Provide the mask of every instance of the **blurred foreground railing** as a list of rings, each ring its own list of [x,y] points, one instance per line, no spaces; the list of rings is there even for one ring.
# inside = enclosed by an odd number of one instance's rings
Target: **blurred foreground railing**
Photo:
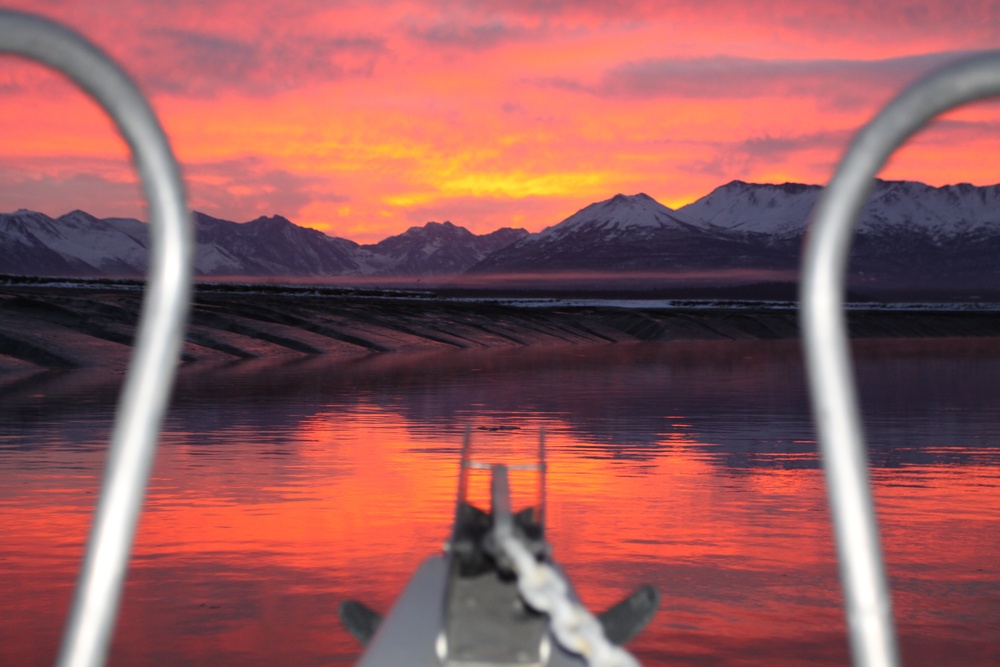
[[[872,189],[875,176],[893,152],[914,133],[939,114],[961,104],[1000,94],[1000,51],[958,62],[915,83],[886,106],[855,138],[817,204],[808,232],[804,256],[801,292],[801,321],[809,383],[834,525],[854,665],[872,667],[899,665],[899,658],[885,569],[880,547],[868,471],[866,446],[863,439],[843,305],[848,258],[854,227]]]
[[[98,666],[105,660],[150,470],[179,358],[190,301],[193,238],[179,169],[166,137],[149,104],[128,76],[103,52],[77,34],[45,18],[0,9],[0,51],[26,57],[59,70],[97,101],[113,120],[130,147],[149,203],[151,250],[149,276],[137,330],[135,348],[119,402],[108,455],[107,468],[58,661],[64,667]]]

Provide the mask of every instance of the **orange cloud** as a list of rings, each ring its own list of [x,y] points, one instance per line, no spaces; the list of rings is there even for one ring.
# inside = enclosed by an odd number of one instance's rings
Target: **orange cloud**
[[[14,5],[48,14],[84,32],[125,65],[150,95],[185,167],[193,206],[214,216],[241,221],[272,213],[361,242],[373,242],[429,220],[450,220],[480,233],[511,225],[538,231],[591,202],[622,192],[646,192],[670,206],[683,205],[730,180],[824,182],[853,133],[907,82],[964,52],[993,47],[1000,38],[1000,8],[986,0],[952,4],[898,0],[857,12],[834,0],[804,5],[784,0],[763,8],[729,0],[702,3],[616,2],[614,12],[603,2],[487,2],[474,4],[388,0],[372,7],[308,2],[213,3],[212,7],[186,0],[169,5],[121,0],[92,5],[22,0]],[[99,215],[143,215],[123,144],[93,105],[57,77],[8,59],[0,65],[0,127],[6,149],[0,157],[0,209],[34,208],[56,215],[77,207]],[[983,104],[948,119],[895,157],[885,176],[935,183],[966,181],[981,184],[1000,183],[1000,164],[988,158],[1000,125],[1000,108]]]

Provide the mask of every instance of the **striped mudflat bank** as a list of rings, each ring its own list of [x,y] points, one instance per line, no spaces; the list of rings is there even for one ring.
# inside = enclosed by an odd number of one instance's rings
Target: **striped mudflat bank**
[[[346,357],[390,352],[649,341],[791,339],[798,336],[797,310],[790,305],[742,303],[674,303],[667,306],[638,302],[595,303],[584,300],[517,305],[517,300],[465,300],[438,298],[428,293],[379,293],[375,291],[254,289],[201,287],[196,297],[184,352],[185,362],[234,360],[299,355],[337,355]],[[126,368],[142,293],[137,287],[0,286],[0,373],[49,368]],[[851,334],[857,338],[931,338],[954,337],[1000,338],[1000,311],[987,308],[947,308],[937,307],[904,309],[856,308],[850,314]]]

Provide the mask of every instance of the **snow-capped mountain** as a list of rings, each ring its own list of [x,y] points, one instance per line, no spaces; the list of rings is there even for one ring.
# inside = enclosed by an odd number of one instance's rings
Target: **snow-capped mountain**
[[[783,237],[800,235],[822,190],[821,186],[794,184],[751,184],[740,181],[733,181],[712,191],[709,195],[678,209],[678,214],[714,230],[747,234],[756,234]]]
[[[506,228],[479,236],[450,223],[429,223],[375,244],[362,246],[350,240],[329,236],[317,230],[301,227],[280,216],[262,217],[243,224],[194,213],[196,232],[195,269],[202,276],[336,276],[425,275],[461,273],[497,249],[526,235],[527,231]],[[9,214],[0,214],[0,273],[56,276],[145,275],[148,262],[148,225],[137,220],[122,218],[100,219],[78,210],[55,219],[36,212],[22,210]]]
[[[736,269],[787,271],[797,269],[806,224],[823,188],[799,184],[755,184],[733,181],[695,202],[673,211],[644,194],[630,196],[620,195],[585,208],[560,223],[530,235],[485,259],[470,270],[476,273],[507,273],[560,271],[709,271]],[[861,214],[852,254],[852,274],[856,280],[903,286],[973,285],[1000,286],[1000,263],[994,261],[1000,251],[1000,185],[980,187],[964,184],[938,188],[914,182],[876,181],[870,201]]]
[[[852,250],[851,269],[855,282],[896,286],[929,287],[965,286],[988,287],[1000,285],[1000,265],[996,261],[1000,247],[1000,185],[976,186],[965,184],[936,187],[914,182],[877,180],[867,203],[860,214]],[[742,236],[748,246],[778,248],[795,257],[796,264],[810,213],[822,191],[820,187],[799,184],[759,185],[735,181],[717,189],[706,197],[682,208],[679,212],[721,232]]]
[[[965,184],[936,187],[914,182],[877,180],[868,203],[861,213],[857,230],[861,234],[884,234],[888,232],[925,235],[946,243],[961,235],[982,233],[991,234],[1000,233],[1000,185],[981,187]],[[718,188],[708,195],[678,210],[678,214],[718,230],[785,237],[801,236],[810,214],[822,191],[820,186],[788,183],[779,185],[746,183],[741,181],[734,181]]]
[[[644,194],[621,195],[587,206],[561,222],[534,234],[507,228],[479,236],[449,222],[432,222],[367,246],[298,226],[279,215],[239,224],[195,212],[197,230],[196,271],[205,276],[419,276],[434,275],[612,271],[669,273],[756,270],[791,272],[797,269],[806,222],[822,190],[819,186],[795,184],[753,184],[734,181],[675,211]],[[914,182],[878,181],[860,219],[852,253],[852,275],[856,281],[899,287],[1000,286],[1000,185],[979,187],[965,184],[937,188]],[[145,274],[147,258],[147,225],[136,220],[115,218],[101,220],[79,210],[54,219],[36,212],[22,210],[0,216],[0,273],[77,276]]]
[[[280,216],[262,217],[246,223],[236,223],[215,218],[196,212],[194,216],[197,233],[196,269],[201,275],[333,276],[359,273],[359,245],[349,240],[329,236],[317,230],[301,227]]]
[[[475,273],[512,273],[558,271],[670,271],[692,269],[741,267],[747,249],[745,242],[737,236],[694,221],[641,193],[630,196],[619,194],[608,200],[588,206],[558,224],[524,238],[491,255],[470,270]]]
[[[674,211],[661,204],[645,193],[640,193],[633,196],[619,194],[608,200],[589,205],[563,221],[544,230],[536,236],[535,241],[557,241],[567,239],[582,233],[598,234],[609,240],[614,238],[653,234],[660,231],[681,229],[689,226],[688,222],[678,217]]]
[[[0,214],[0,271],[8,273],[55,275],[91,275],[144,272],[147,255],[145,225],[136,221],[120,220],[101,220],[81,211],[73,211],[55,220],[43,214],[22,209],[12,214]]]

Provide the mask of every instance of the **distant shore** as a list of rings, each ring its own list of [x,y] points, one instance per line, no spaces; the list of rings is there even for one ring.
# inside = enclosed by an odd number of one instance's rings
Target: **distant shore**
[[[373,353],[645,341],[790,339],[798,337],[797,312],[791,303],[679,301],[665,307],[643,302],[604,302],[582,299],[540,300],[525,308],[517,298],[443,299],[430,292],[262,287],[243,285],[201,286],[196,297],[184,354],[185,362],[216,361],[311,355],[361,356]],[[126,368],[142,293],[136,285],[42,285],[0,286],[0,372],[66,368]],[[903,309],[861,308],[850,312],[851,336],[858,338],[1000,337],[1000,311],[989,309],[932,307]]]

